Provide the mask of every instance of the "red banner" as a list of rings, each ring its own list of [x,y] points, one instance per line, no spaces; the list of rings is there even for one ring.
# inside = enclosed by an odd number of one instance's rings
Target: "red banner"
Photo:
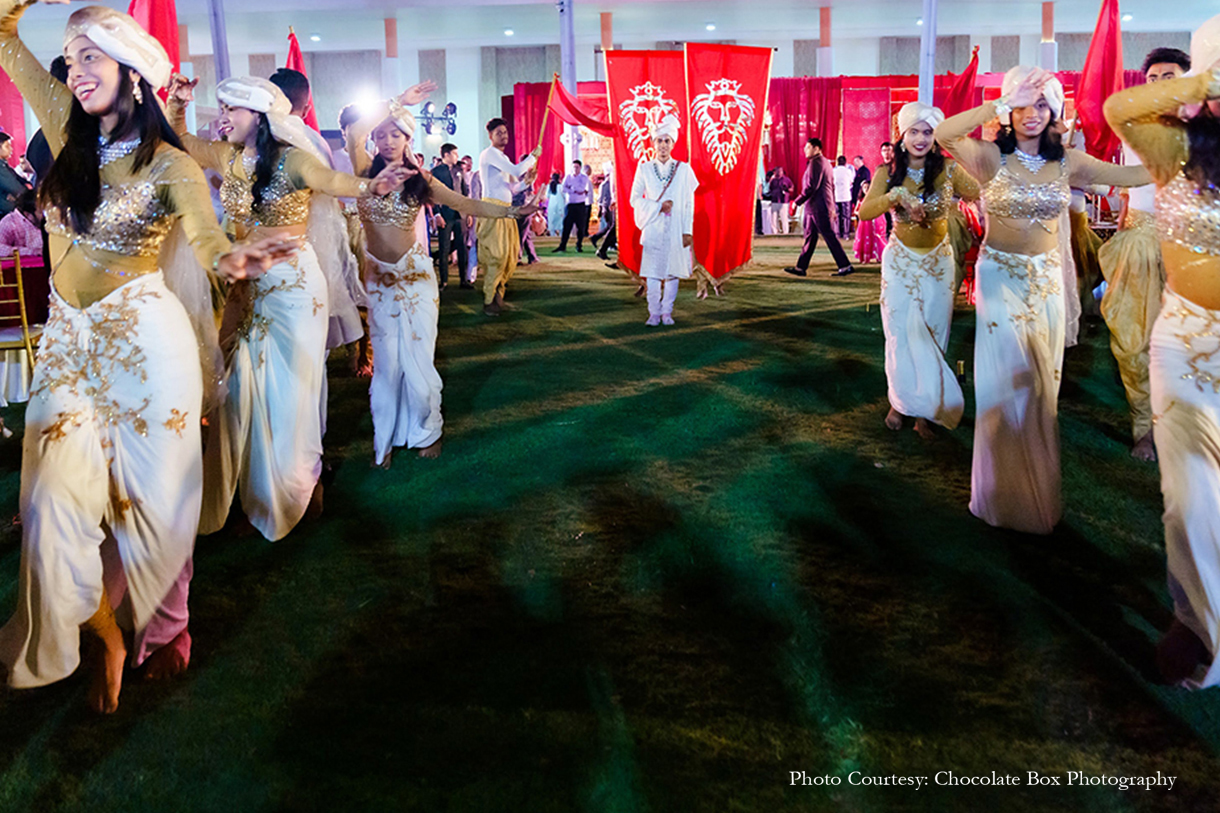
[[[306,75],[303,56],[299,42],[294,32],[290,28],[289,39],[289,51],[285,67],[299,72],[303,75]],[[303,118],[306,124],[316,131],[320,131],[313,102],[311,89],[307,110]]]
[[[772,52],[769,48],[690,43],[685,46],[688,97],[690,106],[688,134],[692,167],[698,180],[693,238],[695,258],[711,276],[718,279],[744,265],[752,258],[753,214]]]
[[[636,170],[641,161],[653,159],[653,152],[649,129],[667,114],[675,114],[685,130],[688,121],[685,61],[684,54],[678,51],[634,51],[612,50],[605,53],[610,118],[616,127],[614,143],[617,193],[618,264],[638,274],[640,259],[640,235],[630,203],[630,194]],[[681,132],[672,153],[677,160],[688,160],[687,132]],[[752,216],[748,222],[752,230]]]
[[[1118,0],[1103,0],[1099,16],[1076,91],[1075,105],[1079,130],[1084,134],[1087,152],[1094,157],[1106,161],[1111,160],[1120,148],[1120,140],[1108,125],[1103,114],[1103,106],[1107,97],[1125,88],[1123,65],[1122,38],[1120,27],[1120,12]]]
[[[180,71],[179,31],[175,4],[174,0],[131,0],[127,13],[165,48],[174,72]],[[167,98],[167,91],[163,89],[157,92],[163,100]]]

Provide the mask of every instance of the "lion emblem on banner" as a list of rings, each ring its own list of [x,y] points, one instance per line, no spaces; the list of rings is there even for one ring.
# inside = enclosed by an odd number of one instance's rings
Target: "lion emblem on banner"
[[[747,141],[748,129],[755,118],[755,103],[753,99],[740,91],[741,82],[723,78],[707,83],[707,93],[696,96],[691,105],[692,116],[714,167],[719,174],[724,175],[733,170]]]
[[[651,144],[650,133],[652,127],[657,124],[668,114],[678,115],[677,103],[666,96],[663,88],[648,81],[643,84],[630,89],[631,97],[620,104],[619,109],[620,125],[625,133],[628,145],[636,161],[651,160],[655,157],[654,149]]]

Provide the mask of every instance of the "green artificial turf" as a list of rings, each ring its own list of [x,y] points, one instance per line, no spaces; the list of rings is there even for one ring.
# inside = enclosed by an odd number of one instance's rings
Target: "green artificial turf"
[[[335,470],[323,518],[277,543],[223,534],[199,540],[191,602],[194,651],[189,674],[166,685],[145,684],[129,672],[118,714],[98,719],[83,708],[83,675],[40,690],[0,692],[0,811],[396,810],[423,811],[1203,811],[1220,809],[1220,694],[1159,687],[1151,680],[1153,642],[1169,621],[1157,470],[1128,457],[1129,421],[1104,327],[1096,324],[1068,355],[1060,404],[1066,517],[1054,535],[1036,538],[992,529],[968,515],[972,390],[964,425],[930,443],[887,429],[877,266],[837,280],[824,250],[806,280],[782,274],[797,252],[797,238],[760,239],[755,268],[730,282],[724,297],[698,302],[684,283],[671,328],[645,328],[645,308],[628,279],[586,254],[552,255],[541,240],[543,265],[519,268],[501,319],[483,317],[480,291],[444,292],[437,362],[444,380],[445,453],[433,462],[399,450],[389,473],[372,469],[366,382],[347,376],[344,354],[333,356],[327,457]],[[880,776],[1018,774],[1020,787],[850,787],[851,771]],[[1174,790],[1026,786],[1027,771],[1062,777],[1072,769],[1092,774],[1176,776]],[[16,514],[21,448],[16,438],[0,444],[0,516]],[[0,538],[0,616],[12,610],[21,542],[12,526]],[[959,308],[948,355],[972,365],[973,313]],[[839,787],[791,786],[790,771],[840,777]],[[21,406],[2,411],[10,426],[21,429]]]

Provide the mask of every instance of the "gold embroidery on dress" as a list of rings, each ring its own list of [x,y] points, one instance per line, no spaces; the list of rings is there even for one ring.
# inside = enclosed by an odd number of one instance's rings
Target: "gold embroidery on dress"
[[[81,420],[83,413],[78,411],[67,413],[61,411],[57,415],[56,420],[51,424],[42,430],[41,435],[49,441],[53,442],[61,440],[67,435],[67,431],[66,427],[78,428],[82,425]]]
[[[1044,254],[1045,260],[1040,266],[1035,256],[1016,254],[989,249],[986,256],[992,260],[1014,280],[1024,282],[1023,300],[1024,310],[1012,312],[1009,318],[1016,324],[1024,323],[1037,329],[1039,335],[1046,339],[1049,327],[1041,314],[1048,296],[1061,294],[1062,288],[1061,261],[1058,248]]]
[[[164,422],[165,428],[176,433],[179,437],[183,437],[183,432],[186,427],[187,412],[182,412],[174,407],[171,411],[171,417]]]
[[[1179,319],[1181,324],[1175,334],[1183,344],[1189,356],[1187,363],[1190,370],[1181,376],[1182,380],[1194,381],[1200,392],[1205,391],[1205,386],[1209,386],[1213,393],[1220,393],[1220,377],[1211,372],[1220,362],[1216,357],[1220,349],[1220,313],[1190,304],[1176,296],[1177,301],[1171,310],[1163,311],[1161,319]],[[1197,320],[1206,322],[1199,330],[1187,330],[1187,320]],[[1204,350],[1199,346],[1207,339],[1213,344],[1212,350]]]
[[[369,297],[375,296],[380,303],[384,303],[387,296],[391,296],[391,301],[400,307],[389,316],[396,319],[405,311],[410,314],[414,314],[424,294],[414,288],[414,283],[421,282],[433,279],[430,258],[417,243],[404,256],[395,267],[401,265],[408,268],[418,268],[422,266],[423,270],[400,273],[382,271],[376,265],[371,269],[374,279],[378,286],[369,290]]]
[[[893,249],[895,256],[893,262],[889,266],[895,281],[899,280],[911,298],[918,306],[920,313],[924,311],[923,287],[926,279],[931,279],[942,284],[945,280],[946,270],[952,267],[953,249],[947,241],[943,241],[932,250],[923,255],[913,251],[895,237]],[[883,307],[887,308],[891,317],[896,315],[889,307],[886,292],[890,283],[883,275],[880,300]],[[947,267],[942,260],[947,257],[951,261]]]

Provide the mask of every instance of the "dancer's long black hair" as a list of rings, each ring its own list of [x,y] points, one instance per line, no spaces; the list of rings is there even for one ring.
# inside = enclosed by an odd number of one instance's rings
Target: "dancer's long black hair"
[[[931,149],[925,157],[923,181],[921,191],[921,197],[924,201],[936,191],[936,182],[945,167],[945,158],[938,144],[934,143]],[[909,164],[909,154],[901,140],[894,147],[894,157],[889,166],[889,175],[886,188],[887,192],[898,186],[902,185],[907,176]]]
[[[1040,133],[1038,154],[1048,162],[1058,162],[1065,156],[1065,150],[1061,135],[1056,132],[1057,119],[1052,111],[1047,127]],[[994,142],[1003,154],[1012,154],[1017,148],[1017,139],[1014,128],[1010,125],[1002,125],[995,138]]]
[[[65,131],[64,145],[40,187],[39,194],[44,209],[54,208],[66,213],[68,225],[78,234],[85,234],[91,229],[96,210],[101,201],[100,162],[98,148],[100,132],[100,118],[86,112],[77,99],[73,98]],[[164,143],[181,150],[182,144],[163,114],[152,87],[142,76],[138,79],[143,101],[136,102],[130,67],[120,63],[119,86],[115,106],[119,121],[110,136],[111,143],[139,134],[141,143],[134,153],[134,169],[138,171],[152,161],[159,146]]]
[[[422,207],[432,202],[431,190],[421,168],[417,166],[410,148],[409,141],[404,151],[404,165],[420,171],[405,181],[400,196],[403,202],[409,204],[413,202]],[[387,167],[387,161],[378,153],[374,158],[366,177],[374,178]]]
[[[257,205],[261,205],[263,196],[271,182],[286,145],[274,137],[266,114],[257,111],[258,121],[255,142],[257,157],[252,188],[253,201]]]
[[[1186,132],[1188,137],[1189,157],[1183,169],[1185,176],[1195,183],[1199,191],[1220,189],[1220,120],[1211,111],[1208,105],[1204,103],[1201,112],[1186,122]]]

